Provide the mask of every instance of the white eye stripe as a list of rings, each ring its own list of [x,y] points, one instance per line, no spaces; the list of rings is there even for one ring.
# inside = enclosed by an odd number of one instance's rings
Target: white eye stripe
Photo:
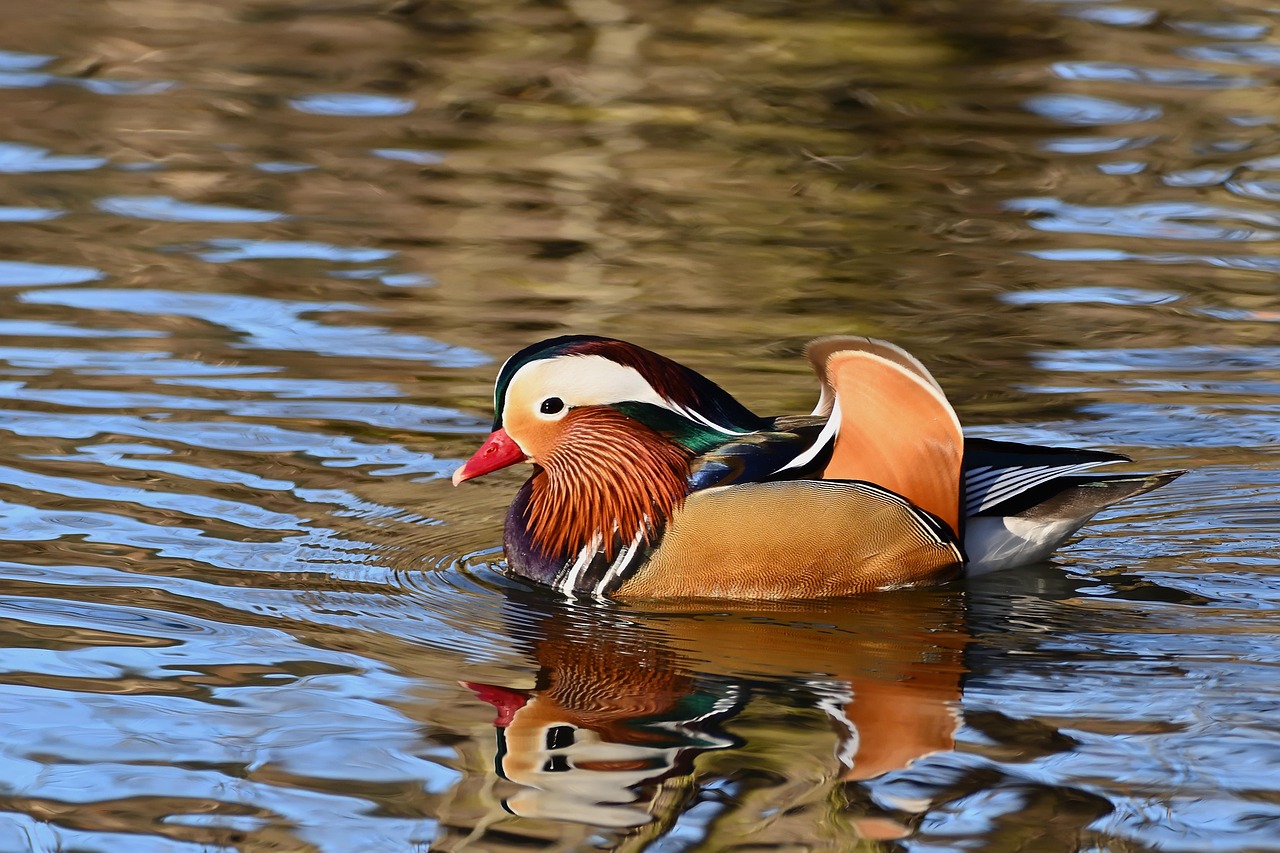
[[[635,368],[623,365],[599,355],[561,356],[529,363],[516,372],[509,383],[503,408],[504,412],[511,412],[525,401],[542,420],[557,419],[540,410],[547,399],[558,398],[566,405],[561,414],[574,407],[632,402],[647,403],[670,411],[727,435],[739,435],[747,432],[717,423],[702,414],[660,395]]]
[[[504,412],[527,398],[536,409],[549,396],[559,397],[568,408],[580,406],[603,405],[626,401],[644,402],[671,409],[671,404],[659,395],[638,371],[598,355],[562,356],[534,361],[520,368],[512,378],[507,388]]]

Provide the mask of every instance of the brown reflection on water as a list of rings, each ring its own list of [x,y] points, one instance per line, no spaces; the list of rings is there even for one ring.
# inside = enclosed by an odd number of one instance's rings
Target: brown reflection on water
[[[249,227],[83,215],[31,227],[7,254],[62,260],[73,235],[86,261],[135,288],[199,282],[199,289],[369,299],[391,327],[484,347],[498,358],[546,332],[589,330],[633,338],[714,371],[750,369],[743,394],[760,406],[800,408],[809,389],[774,390],[769,373],[805,374],[776,357],[812,335],[859,331],[905,341],[939,373],[964,412],[986,419],[1029,414],[1024,399],[993,378],[1028,367],[1028,348],[1105,342],[1168,345],[1186,338],[1200,322],[1180,310],[1146,310],[1136,335],[1132,307],[1064,308],[1048,323],[1042,311],[992,302],[1002,292],[1076,285],[1157,287],[1162,276],[1141,263],[1056,263],[1020,253],[1045,247],[1098,250],[1120,241],[1056,234],[1049,244],[1010,200],[1067,192],[1078,203],[1115,206],[1133,197],[1185,199],[1187,190],[1158,182],[1191,168],[1267,154],[1274,146],[1263,130],[1230,123],[1230,115],[1266,109],[1253,89],[1209,85],[1229,72],[1212,63],[1192,64],[1209,84],[1170,86],[1151,74],[1104,74],[1106,61],[1137,69],[1169,66],[1169,42],[1011,2],[883,9],[873,15],[822,4],[787,9],[636,2],[625,4],[495,4],[326,7],[233,3],[46,4],[3,20],[13,39],[60,55],[52,69],[77,80],[174,81],[162,96],[106,97],[66,86],[11,90],[1,95],[15,128],[40,127],[39,143],[159,170],[109,173],[16,178],[18,201],[60,200],[85,208],[93,195],[155,195],[288,214],[289,218]],[[436,275],[438,288],[372,294],[360,280],[317,279],[315,263],[249,260],[219,267],[191,257],[209,237],[312,241],[395,250],[397,270]],[[318,90],[401,98],[413,112],[355,120],[302,112],[291,103]],[[1246,308],[1258,273],[1204,269],[1178,279],[1191,304],[1236,292]],[[489,372],[430,374],[431,390],[482,408]],[[1061,98],[1155,106],[1159,115],[1130,125],[1122,116],[1083,117]],[[1116,157],[1110,138],[1135,140],[1144,176],[1118,176],[1098,169]],[[1188,146],[1206,124],[1237,147],[1209,156]],[[369,155],[385,149],[437,152],[441,162],[419,165]],[[315,170],[280,174],[253,168],[266,161],[300,162]],[[1241,344],[1266,339],[1268,324],[1236,323]],[[1068,410],[1072,397],[1036,401],[1036,415]],[[74,39],[53,49],[46,34],[67,31],[75,8]],[[1063,64],[1086,48],[1100,65]],[[1196,7],[1171,5],[1166,15],[1191,18]]]
[[[841,837],[894,839],[908,834],[915,814],[849,803],[845,787],[910,767],[916,760],[953,747],[967,639],[961,595],[952,591],[872,597],[809,610],[796,608],[733,612],[648,614],[557,606],[518,630],[530,638],[538,669],[532,687],[470,682],[464,685],[495,708],[496,768],[504,782],[498,789],[502,809],[526,819],[572,821],[603,827],[641,827],[618,849],[639,849],[668,834],[701,804],[724,797],[705,843],[733,847],[746,842],[824,844]],[[479,822],[509,832],[528,825],[490,818]],[[506,849],[497,838],[471,836],[472,843]]]

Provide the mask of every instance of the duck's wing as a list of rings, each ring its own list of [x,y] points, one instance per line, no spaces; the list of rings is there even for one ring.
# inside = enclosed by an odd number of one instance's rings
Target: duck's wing
[[[964,447],[964,507],[966,516],[1016,514],[1030,505],[1026,501],[1037,496],[1044,500],[1044,489],[1058,479],[1080,474],[1100,466],[1132,461],[1127,456],[1103,451],[1051,447],[968,437]]]
[[[821,451],[802,465],[791,465],[793,461],[807,453],[822,432],[826,419],[813,417],[761,418],[759,429],[731,431],[696,420],[692,416],[648,403],[630,401],[616,404],[612,408],[652,429],[667,440],[680,446],[689,456],[689,490],[693,492],[716,486],[815,476],[819,474],[826,457]]]
[[[1059,448],[969,438],[966,444],[965,471],[966,514],[964,540],[971,574],[1043,561],[1103,508],[1165,485],[1186,471],[1152,473],[1091,473],[1098,466],[1130,461],[1126,456],[1102,451]]]
[[[716,486],[818,477],[829,458],[831,446],[819,447],[817,454],[809,454],[815,442],[819,440],[825,423],[823,418],[780,418],[775,421],[774,428],[723,439],[718,445],[705,451],[691,460],[690,489],[695,491]],[[808,458],[800,465],[791,464],[800,457]]]
[[[889,342],[866,338],[842,337],[818,339],[806,351],[824,387],[816,413],[827,412],[828,421],[808,452],[789,463],[789,467],[805,467],[825,453],[830,454],[821,474],[824,479],[861,480],[878,484],[942,519],[954,530],[960,530],[960,488],[964,443],[959,421],[937,382],[914,357]]]
[[[881,340],[858,336],[829,336],[812,340],[806,346],[804,351],[819,380],[821,387],[819,400],[812,414],[826,417],[831,414],[835,400],[835,390],[828,372],[828,358],[838,352],[852,350],[857,350],[877,355],[890,361],[907,371],[915,374],[935,388],[941,395],[942,389],[931,374],[918,359],[899,347]]]

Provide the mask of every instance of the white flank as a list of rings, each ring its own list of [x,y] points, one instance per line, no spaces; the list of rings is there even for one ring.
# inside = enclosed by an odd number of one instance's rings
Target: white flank
[[[970,577],[992,571],[1040,562],[1046,559],[1068,538],[1089,520],[1091,514],[1081,518],[1042,520],[1030,520],[1013,517],[977,517],[966,519],[965,547],[969,560],[965,571]]]

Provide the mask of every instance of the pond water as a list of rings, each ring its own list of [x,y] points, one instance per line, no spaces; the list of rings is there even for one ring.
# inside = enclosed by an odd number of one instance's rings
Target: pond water
[[[0,4],[0,498],[0,851],[501,851],[512,850],[1280,851],[1280,139],[1280,20],[1270,3],[1189,1],[674,2],[670,0],[316,0],[33,0]],[[704,371],[761,413],[808,412],[816,390],[799,348],[818,334],[869,334],[899,342],[931,366],[973,434],[1119,450],[1144,470],[1191,469],[1173,485],[1109,509],[1051,563],[922,591],[786,607],[711,606],[660,611],[559,601],[501,575],[501,520],[521,474],[498,474],[454,490],[447,475],[488,433],[493,377],[506,355],[540,338],[575,331],[632,339]]]

